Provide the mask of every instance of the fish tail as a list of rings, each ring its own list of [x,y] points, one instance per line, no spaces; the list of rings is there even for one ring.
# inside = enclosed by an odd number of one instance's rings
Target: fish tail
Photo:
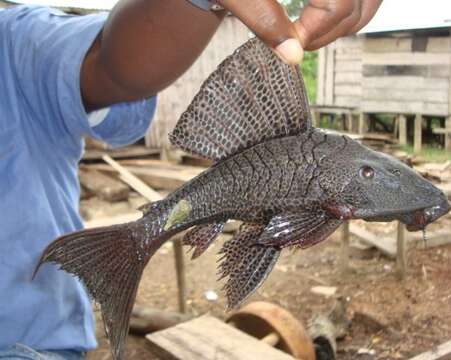
[[[36,269],[35,274],[43,263],[49,262],[58,264],[60,268],[78,277],[85,285],[89,294],[99,306],[102,314],[106,333],[112,348],[113,359],[118,360],[122,358],[125,340],[128,333],[130,317],[139,284],[144,268],[152,256],[168,238],[161,227],[162,212],[153,211],[156,217],[148,216],[136,222],[79,231],[58,238],[45,249]]]

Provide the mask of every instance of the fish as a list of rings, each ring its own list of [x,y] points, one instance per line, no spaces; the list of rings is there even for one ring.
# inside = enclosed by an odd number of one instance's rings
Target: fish
[[[223,230],[226,222],[232,219],[243,222],[239,232],[221,246],[218,269],[220,278],[225,280],[224,290],[229,309],[239,306],[266,280],[284,248],[306,249],[326,239],[344,222],[353,219],[388,222],[397,220],[405,224],[409,231],[421,230],[450,211],[450,206],[446,197],[440,190],[405,164],[388,155],[370,149],[342,134],[328,132],[312,126],[311,114],[305,88],[299,67],[287,65],[259,40],[255,38],[248,41],[222,62],[203,84],[186,111],[182,114],[169,137],[173,145],[187,152],[213,161],[213,165],[162,200],[140,207],[143,217],[134,222],[78,231],[58,238],[45,249],[36,270],[44,263],[53,263],[80,279],[95,302],[99,304],[114,360],[121,359],[129,324],[130,315],[144,268],[158,249],[175,234],[186,231],[182,243],[193,248],[193,259],[204,253]]]

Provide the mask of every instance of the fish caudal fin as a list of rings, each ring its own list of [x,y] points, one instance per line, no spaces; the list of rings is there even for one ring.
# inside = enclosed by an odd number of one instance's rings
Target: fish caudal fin
[[[41,258],[35,273],[43,263],[48,262],[59,264],[62,269],[77,276],[82,280],[91,296],[100,307],[104,322],[106,333],[112,347],[113,359],[117,360],[122,358],[124,344],[129,327],[129,320],[142,272],[150,257],[160,245],[155,241],[155,249],[145,249],[139,240],[140,228],[137,223],[129,223],[120,225],[80,231],[60,237],[48,246]]]

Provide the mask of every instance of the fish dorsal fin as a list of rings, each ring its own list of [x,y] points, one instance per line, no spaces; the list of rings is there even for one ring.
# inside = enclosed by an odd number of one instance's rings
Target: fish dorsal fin
[[[299,67],[286,65],[268,48],[260,40],[253,38],[239,48],[217,68],[204,83],[189,107],[182,115],[170,136],[172,144],[190,153],[218,161],[245,149],[269,139],[298,134],[307,131],[311,126],[310,112],[304,86]]]

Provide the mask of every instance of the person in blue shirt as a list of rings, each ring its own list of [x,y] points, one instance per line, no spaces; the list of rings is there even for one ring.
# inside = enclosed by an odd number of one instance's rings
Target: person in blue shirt
[[[171,83],[187,69],[202,51],[226,14],[219,4],[235,14],[287,62],[296,63],[301,59],[303,49],[316,49],[343,35],[356,31],[368,22],[380,4],[378,0],[341,0],[333,1],[311,0],[298,21],[291,23],[276,0],[243,1],[239,0],[222,0],[215,4],[207,0],[122,0],[109,15],[103,14],[72,16],[40,6],[16,6],[0,11],[0,359],[79,359],[96,346],[94,327],[90,301],[78,280],[50,265],[44,266],[32,282],[33,271],[44,248],[57,236],[82,228],[82,223],[78,213],[79,191],[77,168],[83,149],[82,136],[91,136],[117,146],[128,144],[143,136],[155,110],[155,95]]]

